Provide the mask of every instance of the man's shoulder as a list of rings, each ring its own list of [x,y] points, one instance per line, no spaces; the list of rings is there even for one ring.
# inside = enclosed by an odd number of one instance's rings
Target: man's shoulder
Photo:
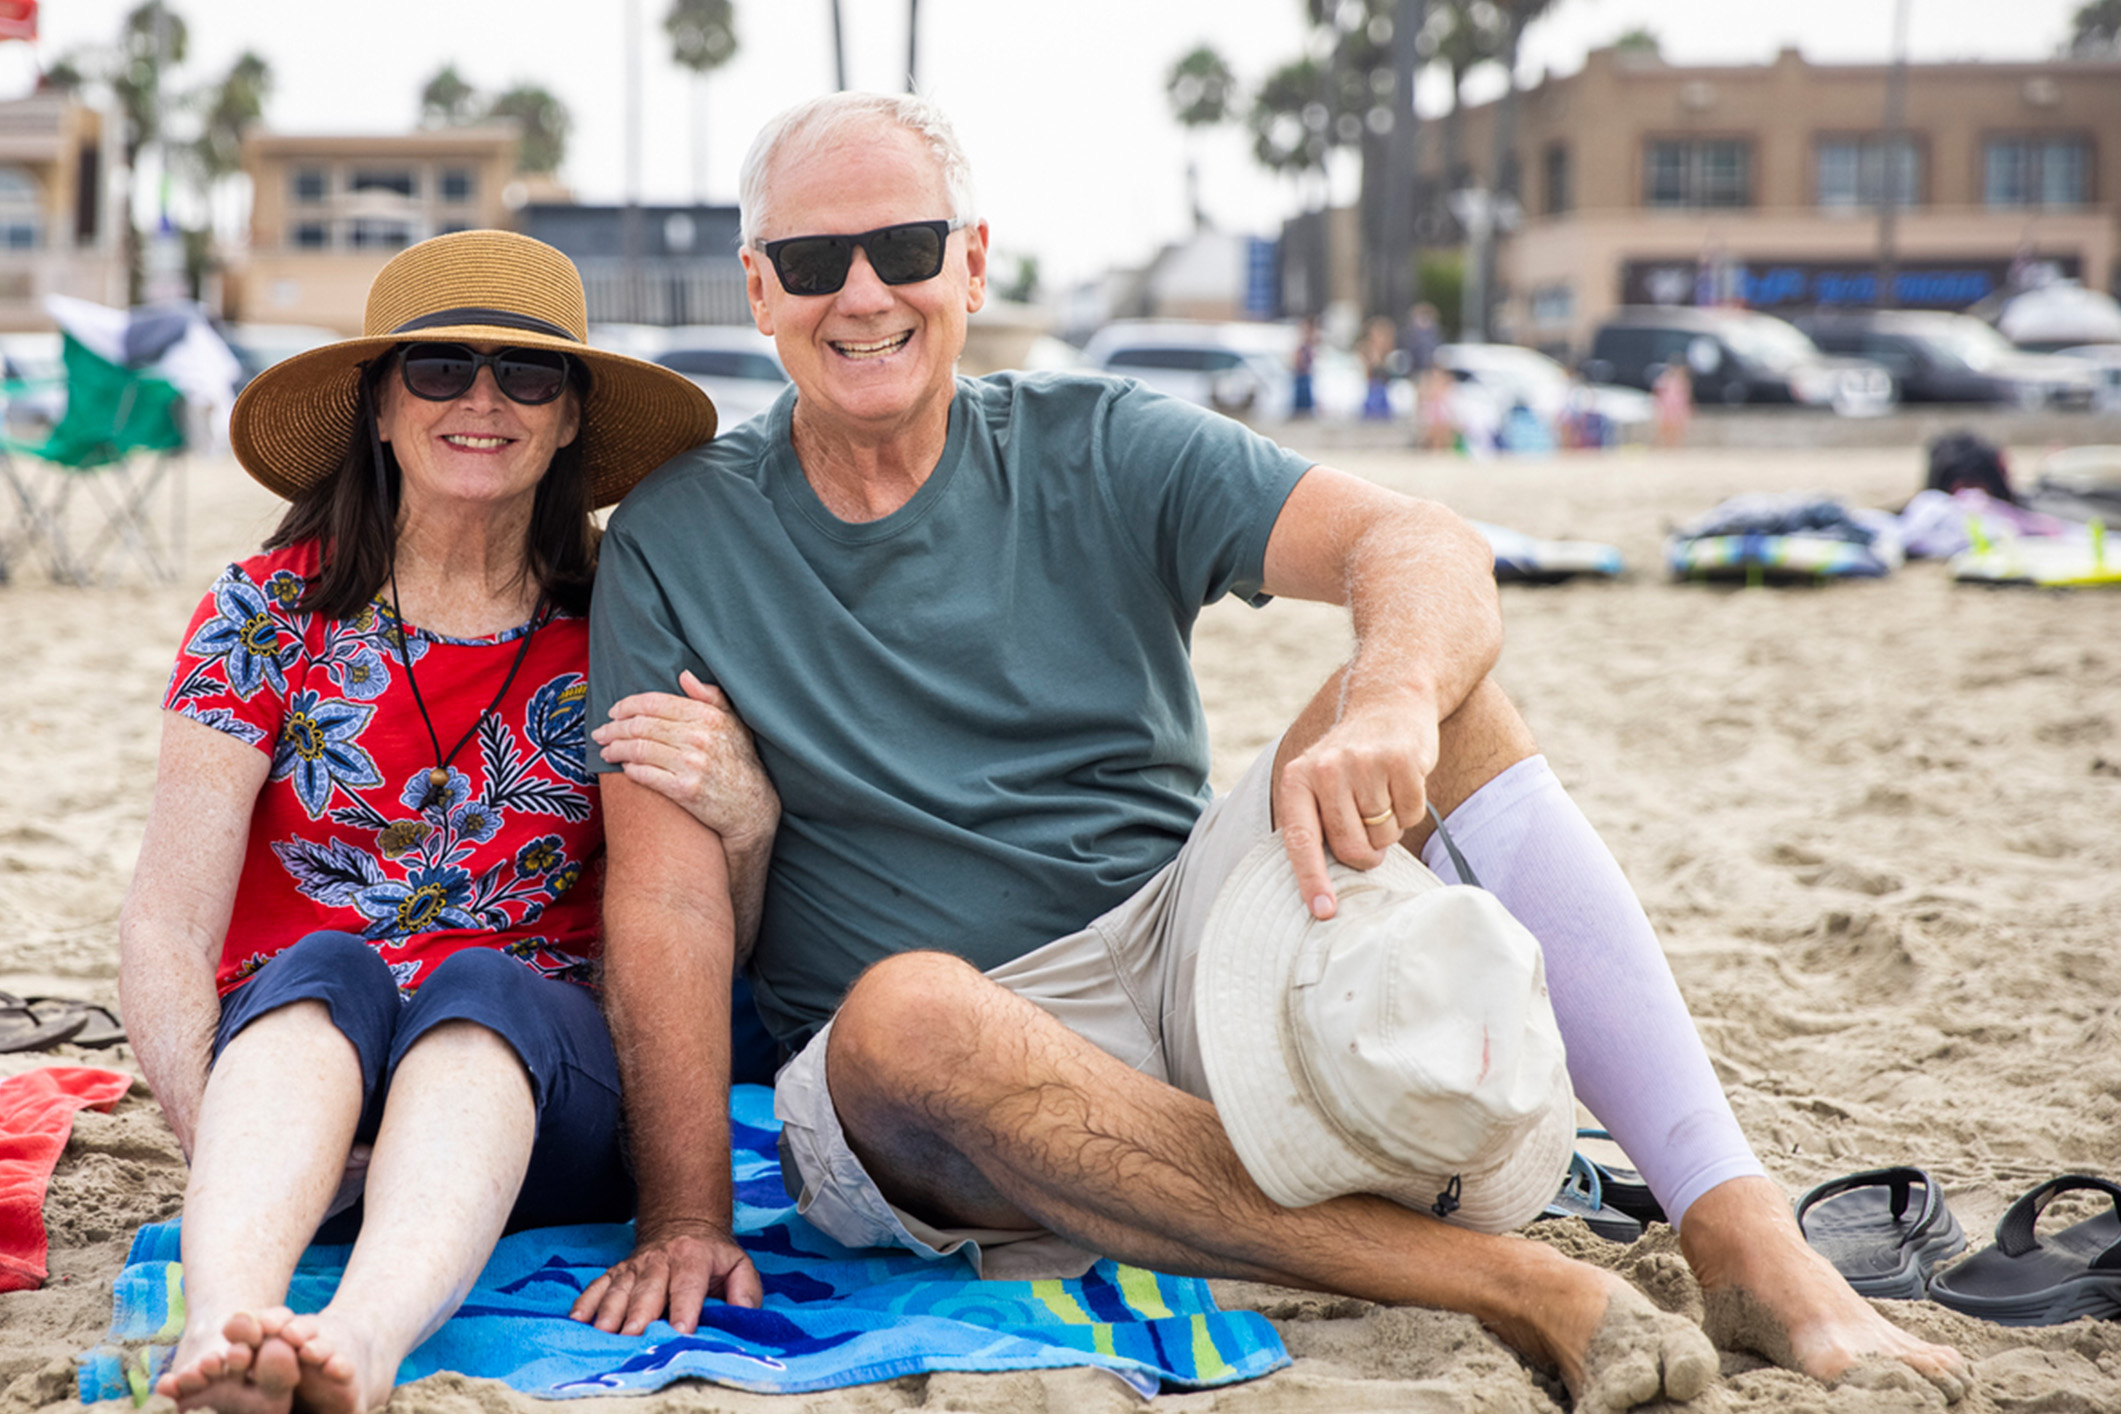
[[[687,521],[697,510],[725,502],[730,497],[757,496],[765,462],[773,447],[769,415],[762,414],[718,434],[714,439],[673,456],[635,486],[611,513],[611,529],[639,535],[653,527]]]
[[[1185,437],[1202,423],[1227,423],[1217,413],[1157,391],[1133,379],[1097,370],[1006,371],[958,379],[959,396],[967,401],[979,420],[998,434],[1010,432],[1037,434],[1058,429],[1068,446],[1088,446],[1102,426],[1126,431],[1127,438],[1168,428]]]

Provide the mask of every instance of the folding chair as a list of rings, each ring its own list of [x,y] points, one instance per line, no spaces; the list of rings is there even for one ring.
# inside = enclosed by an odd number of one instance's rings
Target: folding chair
[[[0,436],[0,479],[5,479],[15,513],[15,529],[0,543],[0,578],[5,578],[17,560],[39,551],[56,581],[81,585],[97,577],[113,553],[132,558],[156,583],[173,583],[182,566],[184,491],[184,405],[178,390],[164,379],[108,362],[67,334],[61,348],[67,397],[65,412],[46,439],[33,443]],[[101,513],[101,523],[78,555],[74,550],[72,522],[77,490],[89,514]],[[155,499],[166,487],[167,527],[159,531],[154,523]]]

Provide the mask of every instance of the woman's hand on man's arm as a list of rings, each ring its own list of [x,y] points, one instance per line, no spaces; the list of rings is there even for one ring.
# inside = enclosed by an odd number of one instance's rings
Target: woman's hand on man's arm
[[[610,710],[610,720],[591,732],[606,762],[619,765],[630,779],[671,800],[720,838],[728,860],[736,919],[738,960],[740,964],[755,940],[771,848],[780,817],[779,798],[759,758],[751,734],[719,687],[707,685],[688,671],[681,674],[682,694],[640,693],[619,700]]]

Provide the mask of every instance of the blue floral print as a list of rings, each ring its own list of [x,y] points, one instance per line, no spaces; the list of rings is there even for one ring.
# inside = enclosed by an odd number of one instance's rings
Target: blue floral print
[[[261,590],[231,570],[216,584],[213,593],[218,615],[201,626],[185,647],[194,656],[224,661],[228,684],[239,699],[248,700],[264,685],[279,693],[287,691],[285,672],[299,657],[299,640],[285,632]]]
[[[586,718],[588,687],[585,677],[576,673],[554,678],[539,688],[530,701],[524,730],[540,756],[558,775],[581,786],[591,781],[586,764]]]
[[[384,783],[372,757],[356,741],[374,713],[374,708],[338,700],[326,700],[313,690],[292,693],[276,747],[270,777],[274,782],[291,777],[298,797],[311,820],[322,816],[336,787],[352,792]]]

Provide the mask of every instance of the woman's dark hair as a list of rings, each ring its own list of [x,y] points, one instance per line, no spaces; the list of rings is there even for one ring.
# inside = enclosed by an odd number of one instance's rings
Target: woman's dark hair
[[[295,607],[336,619],[353,618],[383,590],[392,570],[400,480],[394,452],[374,434],[380,385],[396,366],[395,352],[365,363],[360,376],[357,416],[338,469],[297,495],[264,546],[268,551],[314,538],[321,547],[321,566]],[[551,606],[573,615],[587,612],[601,533],[591,519],[592,495],[581,454],[588,437],[589,371],[582,360],[569,358],[570,382],[577,399],[579,423],[575,439],[555,451],[549,470],[537,485],[525,548],[525,572]],[[384,463],[379,478],[373,459],[379,450]]]

